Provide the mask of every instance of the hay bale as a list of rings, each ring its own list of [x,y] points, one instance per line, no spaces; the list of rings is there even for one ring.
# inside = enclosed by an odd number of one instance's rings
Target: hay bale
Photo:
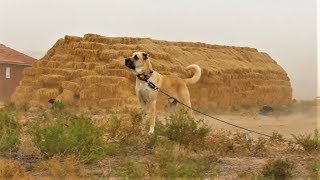
[[[109,85],[114,84],[121,86],[119,87],[126,85],[130,85],[130,83],[127,78],[121,77],[104,76],[98,75],[93,75],[91,76],[87,76],[80,78],[79,82],[80,84],[81,89],[84,88],[85,88],[92,84],[105,84]]]
[[[64,104],[72,106],[78,106],[78,102],[75,98],[75,93],[72,91],[65,89],[64,89],[62,93],[56,97],[56,100],[61,100]]]
[[[43,87],[60,87],[61,83],[61,82],[65,80],[65,77],[61,75],[51,74],[53,75],[46,75],[40,76],[38,80],[39,84]]]
[[[58,88],[41,88],[37,90],[36,90],[34,95],[35,99],[36,100],[41,103],[47,104],[49,99],[56,99],[56,98],[60,93]]]
[[[97,74],[96,72],[88,70],[80,69],[76,69],[78,70],[72,71],[72,79],[77,78],[83,77],[86,76],[91,76]]]
[[[31,67],[28,67],[24,68],[23,72],[23,76],[35,76],[36,74],[36,68]]]
[[[225,109],[244,103],[254,105],[263,103],[270,104],[284,104],[291,101],[292,91],[290,80],[285,72],[268,54],[261,52],[254,48],[213,45],[203,43],[181,42],[173,42],[143,38],[106,37],[94,34],[87,34],[83,37],[67,36],[58,40],[42,59],[34,63],[33,66],[24,70],[24,77],[20,83],[21,88],[17,88],[13,96],[14,101],[21,101],[37,103],[47,103],[43,99],[53,96],[64,98],[80,107],[93,107],[110,108],[109,103],[120,109],[128,104],[138,106],[134,92],[134,85],[135,77],[124,66],[124,57],[130,56],[135,51],[147,51],[149,55],[155,70],[164,74],[175,74],[183,78],[192,77],[192,71],[185,72],[185,66],[196,63],[202,67],[202,75],[199,82],[189,86],[193,106],[206,109],[210,107]],[[43,96],[38,89],[50,89],[51,95]],[[79,97],[79,100],[73,102],[71,96]],[[28,91],[37,92],[37,96],[30,95]]]
[[[79,94],[80,92],[80,88],[79,84],[74,82],[68,81],[63,81],[61,82],[61,86],[64,90],[68,90],[74,93],[75,94]]]

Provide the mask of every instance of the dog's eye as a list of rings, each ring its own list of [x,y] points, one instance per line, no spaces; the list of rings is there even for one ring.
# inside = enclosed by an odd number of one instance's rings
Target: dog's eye
[[[136,60],[138,60],[139,59],[137,55],[136,54],[133,58]]]

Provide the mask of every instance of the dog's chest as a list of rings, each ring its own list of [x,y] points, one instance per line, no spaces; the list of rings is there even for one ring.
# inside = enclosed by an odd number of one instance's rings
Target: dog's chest
[[[156,94],[155,90],[151,89],[148,85],[147,83],[140,83],[136,85],[136,92],[139,99],[141,100],[145,103],[147,103],[153,101],[156,97],[155,92]]]

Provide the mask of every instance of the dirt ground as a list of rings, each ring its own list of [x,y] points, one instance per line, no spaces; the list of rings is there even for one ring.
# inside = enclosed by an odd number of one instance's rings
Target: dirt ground
[[[234,124],[250,129],[267,134],[272,134],[272,132],[277,132],[287,138],[290,138],[292,134],[297,134],[312,133],[316,128],[320,129],[320,119],[317,115],[320,110],[320,106],[318,106],[316,110],[310,110],[306,112],[298,112],[288,115],[279,115],[281,116],[270,115],[270,116],[241,114],[229,115],[212,115],[215,117]],[[218,121],[202,115],[198,115],[197,117],[204,119],[207,123],[211,125],[213,129],[220,128],[227,129],[233,131],[245,132],[245,131]],[[256,134],[250,133],[250,135],[256,137]]]

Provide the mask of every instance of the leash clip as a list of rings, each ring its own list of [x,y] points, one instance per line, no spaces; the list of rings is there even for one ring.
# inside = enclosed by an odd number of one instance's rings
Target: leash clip
[[[155,84],[150,81],[147,81],[149,87],[155,90],[158,90],[159,89]]]

